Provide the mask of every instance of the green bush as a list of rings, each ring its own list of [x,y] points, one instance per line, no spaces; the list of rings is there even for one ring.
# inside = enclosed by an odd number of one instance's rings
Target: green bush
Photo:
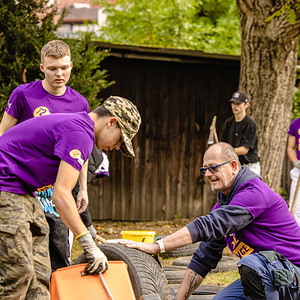
[[[0,7],[0,54],[0,113],[3,112],[10,94],[15,87],[27,81],[31,81],[38,77],[40,58],[40,48],[48,41],[56,37],[54,33],[60,22],[54,26],[53,19],[58,10],[51,6],[47,6],[47,0],[21,0],[17,1],[3,0]]]
[[[57,39],[56,30],[61,25],[61,21],[66,12],[63,11],[57,24],[54,24],[54,18],[58,11],[56,7],[52,5],[49,6],[48,0],[20,0],[16,1],[8,0],[2,0],[0,8],[0,116],[2,116],[10,94],[18,85],[40,79],[44,78],[43,74],[40,70],[40,50],[50,40]],[[87,98],[91,109],[100,104],[101,100],[97,100],[97,94],[102,90],[114,83],[106,81],[107,71],[99,69],[100,63],[109,53],[104,51],[98,51],[92,43],[92,35],[89,33],[83,35],[79,41],[69,40],[65,40],[70,46],[74,63],[74,67],[68,85],[70,86]]]
[[[107,15],[107,19],[100,29],[99,40],[113,43],[137,45],[181,49],[199,50],[210,53],[218,53],[239,55],[241,50],[240,45],[241,41],[240,36],[240,21],[235,0],[156,0],[152,1],[144,0],[118,0],[114,1],[100,0],[94,0],[94,3],[101,5]]]
[[[291,119],[294,120],[298,118],[300,118],[300,89],[298,89],[294,92],[293,99],[293,106]]]
[[[70,79],[68,83],[69,86],[77,91],[87,99],[91,110],[100,105],[104,99],[99,99],[98,95],[100,91],[111,86],[115,82],[108,82],[106,79],[108,75],[107,71],[100,68],[100,62],[109,55],[109,51],[99,51],[93,41],[93,34],[89,33],[82,34],[81,40],[64,39],[65,42],[69,44],[73,63],[73,67]]]

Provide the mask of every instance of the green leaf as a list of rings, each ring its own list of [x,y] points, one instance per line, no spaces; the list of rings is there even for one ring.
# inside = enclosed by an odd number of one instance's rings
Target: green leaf
[[[185,49],[200,50],[207,52],[233,54],[240,54],[240,23],[235,0],[204,0],[200,1],[192,0],[138,0],[134,1],[130,0],[117,0],[110,4],[99,0],[94,2],[103,5],[104,11],[107,15],[107,20],[104,26],[100,29],[99,40],[114,43]]]
[[[3,113],[10,95],[14,88],[21,84],[44,78],[43,74],[40,70],[40,52],[42,47],[50,40],[57,39],[56,30],[61,25],[61,21],[66,12],[65,9],[62,13],[58,23],[54,23],[54,18],[59,11],[53,6],[49,6],[48,0],[20,0],[16,1],[6,0],[2,0],[0,8],[0,98],[0,113]],[[66,40],[70,46],[74,67],[68,84],[88,99],[91,109],[100,104],[101,100],[97,98],[99,91],[108,87],[114,83],[106,81],[107,75],[107,71],[99,69],[101,66],[101,62],[110,53],[103,51],[98,51],[92,41],[93,35],[89,33],[82,35],[80,41]]]

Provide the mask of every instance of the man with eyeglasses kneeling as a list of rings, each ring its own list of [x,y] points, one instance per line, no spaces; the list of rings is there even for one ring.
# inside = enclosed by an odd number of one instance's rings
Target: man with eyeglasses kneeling
[[[199,217],[185,227],[170,235],[151,244],[128,241],[118,242],[131,248],[135,248],[151,254],[180,247],[200,241],[200,246],[195,252],[185,274],[184,278],[177,295],[177,300],[188,299],[201,283],[209,271],[215,268],[222,257],[223,250],[227,245],[232,252],[241,258],[238,265],[241,278],[235,281],[216,295],[212,300],[243,299],[265,299],[269,300],[290,299],[300,299],[299,284],[300,260],[300,228],[289,211],[284,199],[268,187],[257,174],[245,167],[241,167],[238,157],[232,146],[222,142],[211,146],[204,155],[204,167],[200,169],[201,173],[207,177],[213,190],[218,191],[218,202],[208,215]]]

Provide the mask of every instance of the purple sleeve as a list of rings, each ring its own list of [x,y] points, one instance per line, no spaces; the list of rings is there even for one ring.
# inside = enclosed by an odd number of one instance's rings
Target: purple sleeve
[[[298,120],[293,121],[293,122],[290,126],[288,132],[289,135],[295,136],[295,129],[296,121]]]
[[[19,120],[21,115],[23,103],[23,91],[20,86],[15,89],[10,96],[9,99],[8,103],[5,109],[6,112],[13,117]]]
[[[288,131],[288,135],[293,136],[296,138],[296,148],[297,158],[300,159],[299,141],[300,139],[300,118],[299,118],[295,120],[294,120],[290,126]]]
[[[298,131],[300,128],[300,118],[299,118],[295,120],[294,120],[290,126],[288,132],[288,134],[296,137],[300,135],[300,132]]]
[[[54,154],[71,165],[80,172],[84,163],[89,157],[92,151],[93,147],[93,142],[89,136],[85,131],[74,131],[72,132],[68,132],[68,134],[64,134],[56,137],[57,142],[55,145]]]
[[[85,105],[83,111],[87,112],[88,114],[90,112],[89,105],[86,99],[84,98],[86,100]]]

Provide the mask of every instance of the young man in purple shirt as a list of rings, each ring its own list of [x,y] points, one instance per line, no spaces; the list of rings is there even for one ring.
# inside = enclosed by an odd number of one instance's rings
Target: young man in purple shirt
[[[201,240],[200,246],[195,252],[186,272],[182,283],[177,295],[177,300],[188,299],[200,284],[209,271],[215,268],[222,257],[223,250],[227,245],[235,255],[241,258],[238,264],[241,278],[224,289],[213,298],[214,300],[245,299],[266,299],[270,300],[289,299],[295,300],[300,298],[299,286],[300,254],[300,228],[289,211],[284,199],[269,188],[257,174],[245,167],[241,167],[237,154],[231,145],[223,142],[213,145],[206,151],[201,172],[210,182],[212,190],[218,191],[218,202],[209,214],[198,218],[180,230],[152,244],[140,243],[132,241],[119,242],[131,248],[136,248],[149,253],[181,247]],[[288,295],[289,294],[291,298],[283,298]]]
[[[33,118],[13,127],[2,135],[0,142],[0,279],[1,299],[50,299],[49,289],[51,270],[48,246],[48,239],[49,229],[42,208],[37,199],[33,196],[38,188],[42,190],[55,185],[52,198],[57,210],[66,226],[70,229],[83,248],[88,261],[88,265],[85,270],[85,274],[99,274],[107,269],[107,260],[105,256],[96,245],[90,233],[81,220],[72,193],[82,167],[89,157],[95,144],[98,149],[107,151],[120,150],[126,156],[133,157],[134,153],[131,141],[138,131],[142,120],[137,109],[129,100],[119,97],[111,96],[100,106],[88,114],[86,112],[65,114],[53,114],[38,118]]]
[[[40,68],[46,77],[42,80],[36,81],[20,85],[11,94],[0,125],[0,135],[15,125],[23,122],[34,117],[44,116],[55,113],[71,113],[84,111],[89,113],[89,106],[87,100],[76,91],[66,85],[70,77],[72,68],[71,54],[69,46],[61,40],[53,40],[45,44],[41,51],[41,61]],[[36,193],[36,195],[43,207],[47,221],[50,227],[50,253],[52,268],[53,272],[58,268],[69,266],[70,249],[69,244],[69,231],[60,218],[55,209],[51,196],[53,192],[53,187]],[[87,171],[88,165],[86,164],[80,174],[79,181],[79,189],[77,195],[78,205],[81,213],[84,220],[86,220],[85,215],[90,215],[87,206],[88,201],[87,186]],[[88,229],[92,232],[96,232],[91,224]],[[96,156],[98,152],[93,151]]]
[[[14,125],[34,117],[48,115],[54,113],[64,113],[85,111],[89,114],[89,106],[87,100],[77,92],[66,85],[70,77],[73,64],[72,64],[69,46],[61,40],[54,40],[47,43],[41,50],[41,59],[40,70],[45,74],[45,79],[20,85],[11,94],[2,119],[0,127],[0,136]]]

